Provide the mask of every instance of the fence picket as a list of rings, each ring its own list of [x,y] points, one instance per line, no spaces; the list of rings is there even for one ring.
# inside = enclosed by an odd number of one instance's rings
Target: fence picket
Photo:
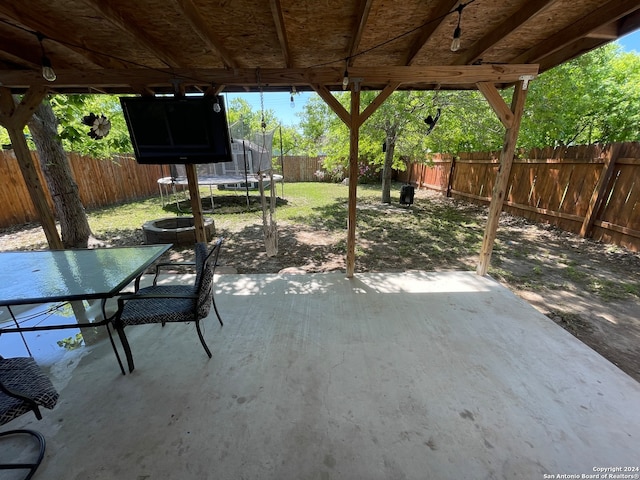
[[[640,251],[640,143],[627,143],[608,146],[587,146],[534,149],[528,152],[520,151],[514,162],[506,192],[505,211],[541,223],[549,223],[565,230],[590,236],[599,241],[614,243],[636,251]],[[475,152],[471,154],[461,154],[450,181],[452,196],[483,204],[489,203],[497,169],[494,152]],[[439,165],[425,167],[419,177],[411,164],[413,175],[412,181],[420,187],[436,189],[427,181]],[[605,157],[615,145],[621,151],[612,158],[612,180],[608,181]],[[583,228],[585,221],[593,224],[591,230]],[[403,171],[398,180],[406,181]]]

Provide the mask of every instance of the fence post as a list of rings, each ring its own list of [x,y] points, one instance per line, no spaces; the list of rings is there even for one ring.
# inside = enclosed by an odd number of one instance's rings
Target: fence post
[[[455,172],[455,168],[456,156],[452,156],[451,163],[451,165],[448,179],[448,183],[447,187],[446,194],[447,197],[451,197],[451,194],[452,188]]]
[[[601,206],[607,192],[607,188],[615,167],[617,158],[618,158],[621,146],[620,143],[611,144],[605,158],[601,174],[593,193],[579,234],[581,237],[586,238],[591,236],[595,218]]]

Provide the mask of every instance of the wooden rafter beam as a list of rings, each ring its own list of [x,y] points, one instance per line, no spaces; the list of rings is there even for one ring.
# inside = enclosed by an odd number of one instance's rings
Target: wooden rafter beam
[[[33,32],[35,40],[37,32],[41,33],[45,38],[47,42],[55,42],[58,48],[63,48],[67,49],[80,57],[85,61],[97,67],[108,68],[116,68],[125,67],[125,64],[116,60],[92,51],[81,45],[73,45],[59,40],[68,36],[68,31],[65,30],[63,25],[57,24],[49,24],[39,16],[36,11],[33,15],[26,13],[26,9],[21,9],[17,8],[17,2],[0,2],[0,14],[12,19],[15,23],[25,29]]]
[[[412,45],[405,61],[405,64],[409,66],[412,65],[421,50],[435,31],[447,18],[447,13],[451,12],[456,6],[458,4],[458,0],[448,0],[439,4],[436,11],[432,15],[433,18],[438,18],[441,20],[434,22],[430,22],[423,26],[420,32],[418,39]]]
[[[86,91],[87,86],[98,88],[114,88],[133,85],[144,85],[150,88],[171,85],[177,80],[186,85],[216,85],[237,86],[258,87],[256,70],[240,68],[235,70],[221,69],[123,69],[101,70],[56,70],[58,79],[52,84],[47,84],[38,71],[0,71],[0,83],[5,86],[18,89],[35,85],[49,85],[52,89],[61,88],[72,90]],[[505,84],[517,82],[522,75],[538,75],[538,65],[491,65],[395,67],[351,67],[349,71],[350,77],[362,78],[362,88],[373,86],[377,88],[382,88],[390,83],[410,84],[473,85],[479,82],[491,82],[495,84]],[[289,87],[293,85],[322,85],[330,88],[341,87],[344,71],[339,67],[321,67],[306,69],[278,69],[268,68],[260,70],[262,86],[266,84],[272,87]]]
[[[621,19],[618,29],[619,36],[625,35],[640,29],[640,8],[639,10]]]
[[[540,72],[543,72],[561,63],[568,61],[592,50],[601,46],[602,46],[603,40],[599,38],[584,37],[549,55],[541,58],[540,67]]]
[[[284,21],[280,0],[270,0],[270,6],[277,34],[284,59],[284,66],[289,68],[293,67],[287,33]]]
[[[14,35],[9,35],[8,32],[0,32],[0,58],[24,67],[30,69],[37,70],[41,70],[41,56],[36,54],[32,49],[26,48],[23,42],[18,42]]]
[[[5,50],[6,51],[0,51],[0,61],[17,65],[19,65],[23,68],[35,70],[40,70],[41,68],[40,63],[36,63],[23,59],[23,58]]]
[[[533,17],[545,9],[554,0],[528,0],[524,5],[497,27],[490,32],[456,58],[453,64],[460,65],[470,64],[481,58],[484,53],[507,36]]]
[[[588,38],[596,38],[608,41],[616,40],[619,36],[618,30],[618,26],[615,21],[611,23],[603,26],[592,32],[588,36]]]
[[[611,0],[592,12],[588,15],[552,36],[548,37],[542,42],[512,60],[513,64],[526,63],[539,63],[542,58],[548,56],[595,31],[604,24],[615,21],[625,16],[640,10],[640,6],[637,0]]]
[[[161,48],[160,47],[156,38],[151,37],[145,33],[145,29],[134,23],[120,12],[111,6],[106,2],[99,0],[82,0],[88,5],[97,11],[104,19],[118,28],[132,36],[139,44],[154,54],[157,58],[170,67],[184,67],[185,65],[180,56],[176,55]]]
[[[348,49],[347,62],[349,66],[353,65],[353,56],[357,53],[368,19],[372,2],[374,0],[360,0],[359,6],[356,18],[357,18],[357,24],[355,27],[354,33],[350,41]]]
[[[239,66],[237,61],[224,46],[221,39],[204,19],[198,11],[191,0],[176,0],[179,7],[197,35],[205,42],[209,49],[219,55],[226,67],[231,68],[235,68]]]

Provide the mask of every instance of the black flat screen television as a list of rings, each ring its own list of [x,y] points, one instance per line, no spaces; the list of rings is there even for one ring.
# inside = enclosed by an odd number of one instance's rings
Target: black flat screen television
[[[230,141],[223,96],[196,97],[121,97],[120,100],[137,161],[142,164],[194,164],[227,162],[232,161]],[[220,106],[219,112],[213,109],[216,103]]]

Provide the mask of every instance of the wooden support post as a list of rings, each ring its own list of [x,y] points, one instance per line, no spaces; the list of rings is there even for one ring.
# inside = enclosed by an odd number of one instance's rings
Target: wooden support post
[[[360,88],[359,81],[355,80],[352,83],[351,98],[351,112],[349,113],[331,93],[326,87],[318,84],[311,84],[315,91],[350,129],[349,189],[347,235],[346,271],[348,278],[352,278],[355,271],[355,255],[356,215],[359,149],[359,128],[398,87],[401,83],[393,82],[388,84],[365,110],[361,115],[360,110]]]
[[[595,219],[603,200],[612,175],[615,169],[616,161],[619,155],[621,143],[613,143],[610,147],[606,155],[602,171],[589,203],[579,235],[584,238],[590,237]]]
[[[56,226],[54,214],[48,204],[44,189],[39,177],[23,132],[26,124],[36,108],[46,95],[46,89],[34,87],[25,94],[20,104],[16,104],[9,90],[5,88],[0,89],[0,120],[3,126],[7,129],[15,155],[32,202],[39,218],[49,245],[50,249],[58,250],[64,248]]]
[[[189,192],[190,192],[190,200],[194,222],[196,242],[207,242],[202,209],[202,205],[201,200],[197,175],[196,165],[192,164],[186,164],[185,167],[187,176]]]
[[[456,157],[452,156],[451,164],[448,178],[448,182],[446,191],[446,195],[447,197],[451,197],[451,193],[454,180],[455,170]]]
[[[348,215],[347,228],[347,240],[346,273],[348,278],[352,278],[355,270],[356,219],[357,190],[358,176],[359,137],[360,119],[360,92],[356,85],[353,85],[351,93],[350,138],[349,181]]]
[[[64,247],[57,229],[54,215],[47,202],[44,189],[38,175],[29,149],[23,133],[23,127],[18,129],[10,127],[7,130],[26,186],[39,218],[49,245],[50,249],[55,250],[63,249]]]
[[[483,276],[487,273],[495,240],[497,235],[497,230],[508,184],[512,165],[527,92],[524,88],[524,81],[519,81],[516,85],[513,96],[511,110],[514,116],[511,127],[506,130],[504,143],[500,156],[500,165],[493,190],[489,210],[487,223],[483,239],[477,271],[478,275]]]

